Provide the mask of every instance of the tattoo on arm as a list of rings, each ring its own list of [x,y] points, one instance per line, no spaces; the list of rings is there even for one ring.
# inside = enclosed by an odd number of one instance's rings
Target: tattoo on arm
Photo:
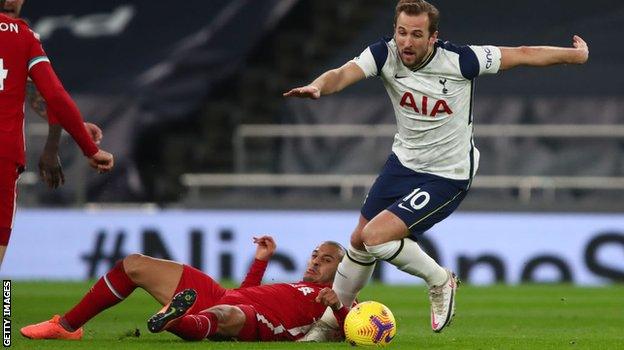
[[[48,119],[47,110],[46,111],[47,105],[44,99],[37,89],[35,85],[32,81],[28,81],[26,89],[26,94],[30,105],[37,114],[42,118],[46,120]]]

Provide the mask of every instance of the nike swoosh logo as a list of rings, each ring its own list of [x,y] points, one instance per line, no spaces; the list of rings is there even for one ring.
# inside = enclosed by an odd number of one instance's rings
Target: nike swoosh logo
[[[400,208],[408,211],[412,213],[414,213],[414,211],[404,206],[403,207],[403,203],[401,203],[397,206]]]
[[[408,78],[408,76],[400,76],[397,74],[396,73],[395,78],[398,79]]]
[[[438,329],[439,325],[439,324],[435,319],[435,315],[432,310],[431,313],[431,325],[434,330]]]

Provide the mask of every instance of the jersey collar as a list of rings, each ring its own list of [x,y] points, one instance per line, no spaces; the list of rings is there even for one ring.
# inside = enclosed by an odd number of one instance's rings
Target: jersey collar
[[[434,43],[433,49],[429,55],[424,59],[422,63],[414,68],[411,68],[411,71],[415,72],[423,68],[429,64],[433,59],[437,51],[438,43],[438,41],[435,42],[437,43]]]

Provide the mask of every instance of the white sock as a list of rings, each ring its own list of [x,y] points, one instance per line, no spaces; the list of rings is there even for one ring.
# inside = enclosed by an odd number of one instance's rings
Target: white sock
[[[435,286],[443,284],[448,278],[446,271],[421,249],[416,242],[410,239],[402,239],[371,246],[364,245],[368,252],[378,259],[385,260],[394,265],[399,269],[413,275],[424,279],[428,286]]]
[[[369,252],[358,250],[350,245],[347,253],[339,264],[337,269],[332,288],[336,293],[339,299],[344,306],[350,308],[358,293],[366,284],[372,275],[377,260]],[[332,309],[328,307],[323,315],[321,319],[334,327],[338,326],[335,318]]]

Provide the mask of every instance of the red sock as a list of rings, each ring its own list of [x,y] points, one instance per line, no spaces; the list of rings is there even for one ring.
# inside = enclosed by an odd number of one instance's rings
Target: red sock
[[[128,296],[137,287],[127,275],[124,270],[122,261],[118,261],[114,267],[106,274],[100,278],[80,302],[64,315],[64,320],[74,329],[78,329],[89,320],[102,311],[120,302]]]
[[[202,340],[216,333],[218,324],[218,320],[216,314],[208,311],[203,311],[198,314],[186,315],[179,319],[176,324],[167,330],[185,340]]]

